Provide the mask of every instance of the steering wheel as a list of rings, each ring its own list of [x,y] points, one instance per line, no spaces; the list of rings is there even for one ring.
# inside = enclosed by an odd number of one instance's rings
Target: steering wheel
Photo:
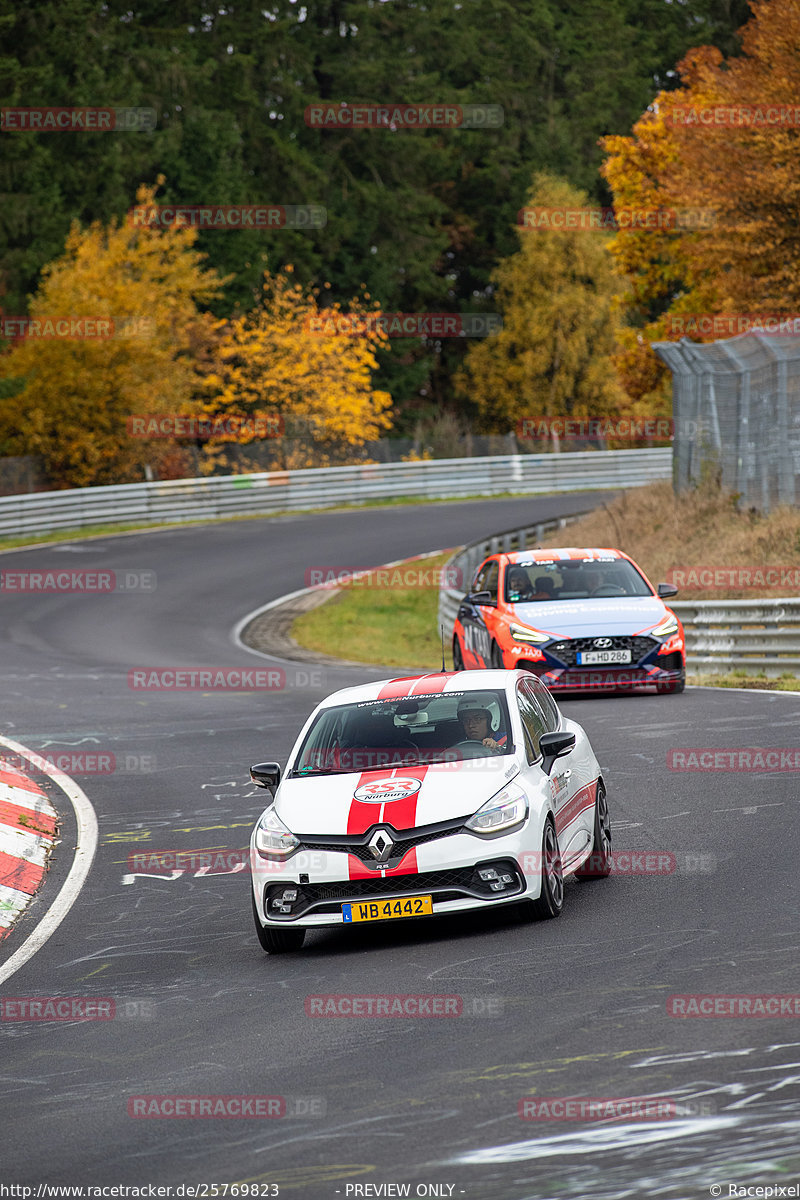
[[[601,585],[593,590],[590,594],[590,597],[594,597],[602,593],[607,597],[626,595],[625,589],[617,585]]]
[[[473,752],[465,755],[466,758],[473,758],[482,757],[488,754],[497,754],[500,750],[485,746],[482,742],[466,739],[454,744],[450,749],[462,751],[470,748]]]

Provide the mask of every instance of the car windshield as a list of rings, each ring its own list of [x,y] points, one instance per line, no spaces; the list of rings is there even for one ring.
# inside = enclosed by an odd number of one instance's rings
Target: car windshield
[[[619,597],[651,597],[653,593],[635,566],[625,559],[592,557],[584,559],[534,561],[526,560],[508,566],[505,573],[505,601],[511,603],[519,603]]]
[[[412,698],[355,702],[322,710],[309,729],[288,771],[293,777],[462,761],[468,759],[492,757],[513,752],[505,692],[489,689],[481,692],[468,691],[416,696]]]

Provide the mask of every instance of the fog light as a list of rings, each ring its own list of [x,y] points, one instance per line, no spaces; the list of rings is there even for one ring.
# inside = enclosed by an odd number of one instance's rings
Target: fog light
[[[494,892],[504,890],[505,885],[498,880],[490,883],[490,887]]]
[[[284,889],[282,898],[284,902],[293,902],[297,900],[297,896],[298,894],[296,889]]]
[[[478,870],[479,876],[482,881],[489,881],[498,879],[497,871],[492,868],[483,868]]]
[[[282,901],[278,898],[273,898],[271,903],[273,908],[281,909]]]
[[[281,904],[279,911],[283,914],[291,914],[292,909],[290,904]]]
[[[500,878],[503,884],[508,884],[513,883],[513,876],[509,874],[503,874]]]

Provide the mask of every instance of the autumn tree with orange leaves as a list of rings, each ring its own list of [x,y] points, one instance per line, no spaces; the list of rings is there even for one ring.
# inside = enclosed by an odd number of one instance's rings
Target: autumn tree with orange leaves
[[[608,157],[602,169],[613,191],[615,208],[657,208],[676,214],[676,226],[660,231],[620,230],[610,246],[620,269],[630,280],[633,327],[624,334],[617,364],[629,394],[642,397],[656,393],[666,372],[648,345],[655,340],[676,338],[693,325],[673,319],[688,314],[800,313],[800,7],[795,0],[752,0],[753,16],[741,31],[742,55],[726,59],[712,46],[692,50],[678,67],[683,86],[674,92],[661,92],[634,127],[632,137],[605,137],[603,145]],[[721,335],[712,329],[704,340]]]

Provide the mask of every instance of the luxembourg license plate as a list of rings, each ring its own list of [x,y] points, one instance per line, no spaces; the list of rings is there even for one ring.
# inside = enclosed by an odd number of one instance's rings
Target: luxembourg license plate
[[[347,903],[342,906],[344,923],[366,922],[387,919],[432,915],[432,895],[426,895],[383,900]]]
[[[613,650],[578,652],[577,657],[578,665],[624,664],[631,664],[631,651],[624,649]]]

